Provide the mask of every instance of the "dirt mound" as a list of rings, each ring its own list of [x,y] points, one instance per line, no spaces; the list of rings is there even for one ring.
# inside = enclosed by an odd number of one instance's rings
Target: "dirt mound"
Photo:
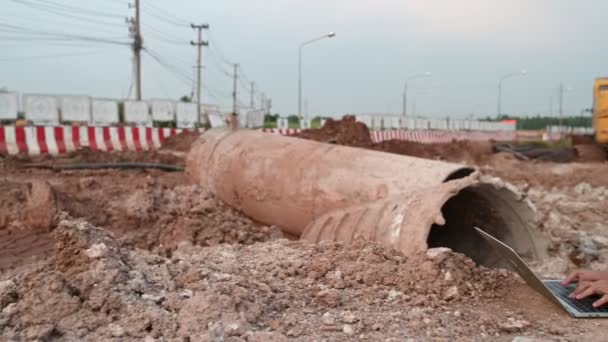
[[[200,133],[194,132],[183,131],[182,133],[172,136],[168,138],[163,141],[161,150],[170,150],[174,151],[187,152],[190,150],[190,146],[200,137]]]
[[[608,186],[608,178],[604,175],[608,174],[608,163],[575,163],[561,164],[548,162],[530,161],[520,161],[510,154],[500,153],[492,156],[488,163],[481,165],[481,168],[484,173],[494,175],[512,183],[517,184],[523,187],[541,187],[546,189],[557,188],[566,188],[573,187],[582,182],[587,182],[593,186]]]
[[[603,162],[607,160],[607,154],[608,150],[601,146],[596,144],[579,144],[573,146],[576,151],[577,155],[577,161],[584,162]]]
[[[574,186],[561,189],[554,189],[550,191],[539,188],[533,188],[528,191],[528,197],[536,204],[539,214],[539,228],[547,237],[551,259],[537,266],[540,272],[550,277],[560,276],[570,270],[578,268],[589,268],[599,270],[608,270],[605,256],[608,251],[608,236],[605,229],[605,222],[608,215],[608,209],[604,203],[608,198],[608,188],[604,186],[595,187],[585,181]]]
[[[143,251],[125,249],[107,232],[83,221],[63,220],[54,234],[55,252],[47,263],[33,271],[0,283],[1,308],[0,334],[11,339],[44,340],[164,339],[215,340],[230,338],[253,341],[284,340],[288,338],[350,340],[355,333],[373,339],[407,335],[440,338],[479,336],[480,326],[461,323],[462,316],[473,314],[475,303],[494,298],[519,282],[509,273],[476,268],[470,260],[445,250],[408,259],[373,245],[360,244],[350,247],[333,244],[308,246],[295,242],[266,243],[248,247],[223,247],[199,249],[193,253],[180,253],[169,259]],[[480,329],[489,335],[528,331],[542,327],[542,323],[520,319],[514,328],[488,317]],[[456,313],[450,309],[466,302],[469,309]],[[400,311],[406,305],[410,310]]]
[[[83,218],[114,233],[123,246],[146,249],[168,256],[181,245],[210,246],[220,244],[251,244],[255,242],[272,240],[283,236],[278,228],[259,225],[215,199],[212,195],[196,186],[184,184],[184,174],[172,175],[167,177],[183,177],[181,181],[170,178],[168,182],[151,175],[165,175],[160,173],[103,171],[99,172],[86,172],[36,173],[35,178],[52,176],[57,177],[48,182],[7,180],[0,181],[0,203],[3,209],[0,214],[0,276],[10,270],[26,265],[36,259],[43,259],[50,251],[49,233],[56,225],[55,214],[64,211],[77,218]]]
[[[297,137],[328,143],[357,147],[368,148],[380,151],[417,157],[429,159],[437,159],[454,162],[477,163],[485,162],[492,154],[492,142],[454,141],[450,143],[440,144],[424,144],[407,141],[397,140],[384,141],[380,143],[372,143],[371,136],[369,130],[365,124],[356,121],[355,116],[346,116],[340,120],[328,119],[323,127],[319,129],[310,129],[302,131]]]
[[[136,162],[159,163],[165,164],[180,165],[184,164],[184,156],[177,156],[173,154],[161,151],[151,150],[153,151],[127,151],[123,152],[119,151],[108,152],[98,151],[93,151],[87,148],[82,149],[59,156],[44,155],[34,156],[19,155],[5,158],[3,162],[5,168],[18,168],[30,163],[42,163],[50,165],[75,164],[80,163],[105,163]]]
[[[374,144],[372,148],[380,151],[422,158],[429,159],[435,159],[459,163],[472,164],[480,164],[485,162],[493,155],[493,142],[453,141],[451,143],[439,144],[424,144],[407,141],[397,140],[390,140]]]
[[[310,129],[304,130],[295,137],[298,137],[328,143],[358,147],[368,147],[372,145],[372,142],[369,130],[365,124],[356,121],[356,116],[347,116],[340,120],[327,119],[323,127],[319,129]]]

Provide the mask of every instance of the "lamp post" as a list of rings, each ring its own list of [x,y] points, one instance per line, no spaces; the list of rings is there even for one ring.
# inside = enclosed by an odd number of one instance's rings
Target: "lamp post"
[[[501,78],[499,82],[498,89],[498,114],[499,118],[502,114],[502,84],[506,79],[519,76],[523,76],[527,75],[527,71],[525,70],[521,70],[520,72],[512,73],[506,75]]]
[[[564,93],[572,90],[572,87],[566,86],[565,87],[563,83],[560,83],[559,90],[559,121],[560,137],[561,135],[562,128],[563,114],[563,107]]]
[[[298,61],[299,66],[298,73],[299,77],[298,96],[298,115],[300,119],[303,119],[302,112],[302,51],[305,46],[318,41],[322,40],[326,38],[332,38],[336,35],[334,32],[330,32],[324,35],[304,42],[300,44],[299,49],[299,63]]]
[[[407,115],[407,103],[408,87],[408,83],[409,81],[417,78],[430,77],[432,73],[428,72],[424,72],[426,73],[413,75],[407,78],[404,85],[403,100],[403,108],[402,115],[404,119]]]

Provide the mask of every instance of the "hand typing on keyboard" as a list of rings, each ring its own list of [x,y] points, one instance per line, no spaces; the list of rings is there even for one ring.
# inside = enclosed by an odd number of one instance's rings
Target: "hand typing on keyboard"
[[[593,295],[601,296],[598,300],[593,303],[593,306],[597,308],[608,303],[608,272],[590,271],[580,270],[570,273],[562,283],[562,285],[566,286],[572,283],[578,283],[576,289],[570,294],[570,298],[580,300]]]
[[[593,295],[598,295],[602,297],[593,303],[594,308],[600,307],[608,303],[608,280],[598,280],[596,281],[580,281],[577,286],[575,290],[570,294],[570,298],[574,299],[579,300],[586,298]]]

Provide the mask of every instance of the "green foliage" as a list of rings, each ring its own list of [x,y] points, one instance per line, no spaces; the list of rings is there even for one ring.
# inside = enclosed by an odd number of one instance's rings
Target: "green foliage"
[[[163,128],[177,128],[176,123],[176,121],[154,121],[153,124],[154,127]]]
[[[495,118],[488,117],[480,121],[492,121],[513,120],[517,120],[517,130],[539,130],[544,129],[548,126],[556,126],[560,125],[560,118],[556,117],[541,116],[539,115],[532,117],[523,117],[503,115],[501,117]],[[592,127],[592,118],[589,116],[570,116],[561,118],[561,126],[584,127]]]
[[[185,102],[188,103],[192,102],[192,98],[186,95],[185,95],[181,97],[180,97],[179,101],[181,102]]]
[[[119,120],[118,118],[119,123],[124,123],[125,121],[125,103],[122,101],[121,100],[118,104],[118,112]]]

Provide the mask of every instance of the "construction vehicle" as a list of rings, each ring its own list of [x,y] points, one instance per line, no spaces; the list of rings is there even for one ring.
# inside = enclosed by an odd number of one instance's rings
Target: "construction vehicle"
[[[597,143],[608,147],[608,78],[599,78],[595,81],[594,88],[593,122],[595,130],[595,139]]]

